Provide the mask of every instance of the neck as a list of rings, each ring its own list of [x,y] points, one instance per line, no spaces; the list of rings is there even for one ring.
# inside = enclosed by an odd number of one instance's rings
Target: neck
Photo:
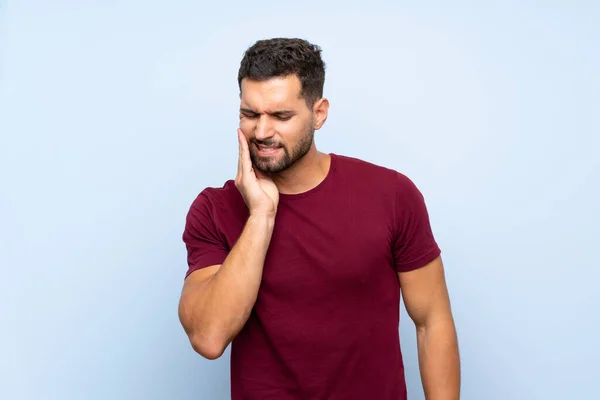
[[[291,167],[271,177],[276,185],[280,193],[285,194],[299,194],[310,190],[319,185],[325,178],[329,172],[330,164],[330,155],[317,151],[314,143],[310,150],[303,158],[299,160]]]

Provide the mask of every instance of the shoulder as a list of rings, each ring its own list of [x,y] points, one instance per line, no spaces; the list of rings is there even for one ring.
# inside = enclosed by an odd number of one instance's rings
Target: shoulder
[[[193,201],[190,208],[190,213],[199,212],[210,213],[221,210],[232,210],[244,206],[245,204],[233,180],[228,180],[220,187],[206,187],[199,193]]]
[[[376,183],[393,190],[399,193],[409,191],[413,191],[416,187],[414,183],[408,176],[401,172],[392,168],[383,165],[357,158],[348,156],[334,154],[336,161],[337,167],[342,174],[348,174],[352,176],[356,179],[364,183],[369,182]]]
[[[240,226],[243,227],[243,223],[247,217],[247,209],[244,200],[235,185],[234,181],[228,181],[221,187],[207,187],[202,190],[192,202],[185,218],[185,226],[184,241],[191,242],[196,238],[204,236],[211,236],[218,237],[220,241],[229,234],[236,233]]]

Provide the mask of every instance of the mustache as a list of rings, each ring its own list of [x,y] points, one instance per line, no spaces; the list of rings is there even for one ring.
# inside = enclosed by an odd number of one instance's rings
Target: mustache
[[[283,147],[283,144],[275,141],[273,140],[265,140],[261,141],[259,140],[253,139],[250,141],[253,145],[254,144],[271,147]]]

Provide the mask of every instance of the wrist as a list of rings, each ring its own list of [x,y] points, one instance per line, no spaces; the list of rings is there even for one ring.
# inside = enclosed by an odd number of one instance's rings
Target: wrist
[[[270,236],[274,229],[275,221],[275,213],[251,213],[248,218],[246,223],[246,227],[252,230],[255,234],[262,233]]]
[[[248,219],[250,220],[257,221],[274,222],[276,216],[276,212],[250,212]]]

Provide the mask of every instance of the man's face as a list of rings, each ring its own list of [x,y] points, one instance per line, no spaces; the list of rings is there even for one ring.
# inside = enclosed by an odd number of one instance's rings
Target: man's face
[[[271,174],[280,172],[287,169],[309,152],[313,143],[314,133],[314,124],[313,113],[301,96],[301,82],[294,74],[283,78],[275,78],[264,81],[255,81],[244,79],[241,86],[240,126],[248,140],[251,160],[256,169],[264,173]]]

